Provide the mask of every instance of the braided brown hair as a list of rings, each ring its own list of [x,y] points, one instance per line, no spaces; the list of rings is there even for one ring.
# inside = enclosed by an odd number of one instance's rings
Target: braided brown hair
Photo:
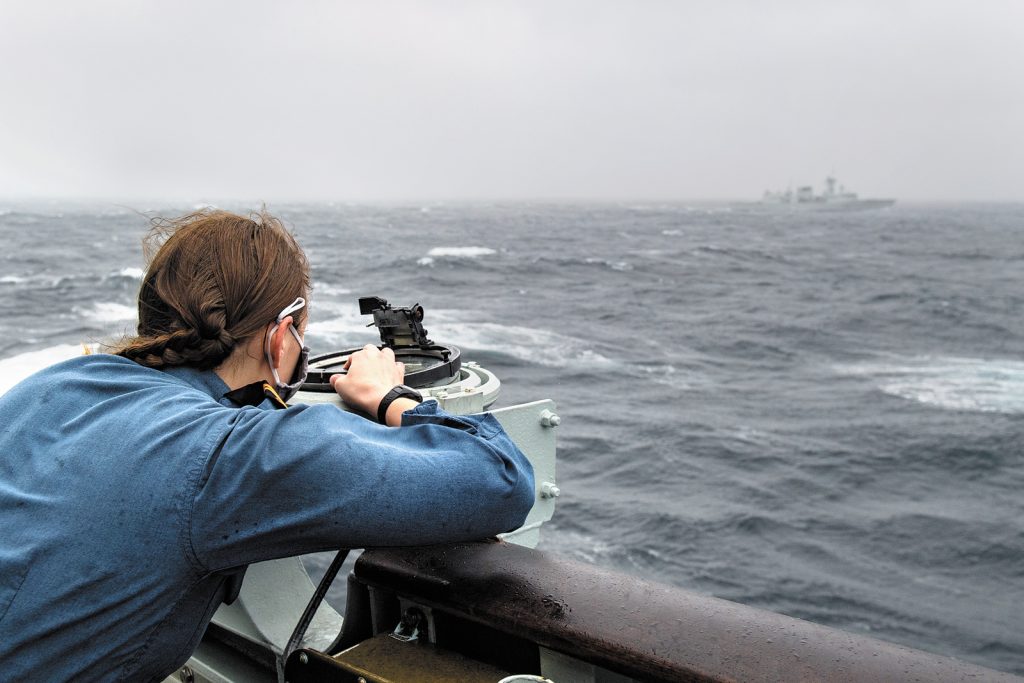
[[[309,297],[308,261],[292,235],[278,219],[263,211],[245,217],[221,210],[202,210],[174,220],[156,219],[144,245],[149,264],[138,295],[138,336],[124,339],[112,352],[149,367],[190,366],[205,370],[219,366],[241,342],[262,331],[298,296]],[[298,327],[306,315],[305,307],[295,314]]]

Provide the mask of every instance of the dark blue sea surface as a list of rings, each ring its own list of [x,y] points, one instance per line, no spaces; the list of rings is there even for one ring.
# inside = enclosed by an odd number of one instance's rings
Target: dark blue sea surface
[[[355,305],[358,296],[381,295],[396,304],[422,303],[432,338],[454,344],[503,379],[501,405],[552,397],[559,405],[559,504],[555,519],[543,528],[541,548],[663,582],[1024,675],[1024,205],[904,205],[856,213],[775,212],[740,206],[661,204],[325,205],[270,205],[289,222],[307,250],[315,282],[308,339],[316,353],[374,341]],[[132,328],[146,219],[135,211],[174,216],[194,207],[150,205],[0,204],[0,375],[6,382],[76,352],[77,344],[107,339]]]

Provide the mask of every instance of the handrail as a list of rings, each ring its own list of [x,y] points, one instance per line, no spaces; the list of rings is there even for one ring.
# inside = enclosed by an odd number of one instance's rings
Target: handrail
[[[388,590],[414,601],[640,680],[721,682],[730,681],[833,681],[873,683],[880,681],[925,681],[937,683],[985,680],[1022,683],[1024,678],[794,618],[587,565],[544,552],[505,543],[483,542],[418,548],[377,549],[365,551],[355,565],[353,580]]]

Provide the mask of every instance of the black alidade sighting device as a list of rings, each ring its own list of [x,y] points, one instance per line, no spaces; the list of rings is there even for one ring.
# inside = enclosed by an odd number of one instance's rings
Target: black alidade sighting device
[[[366,326],[377,326],[384,345],[393,349],[413,347],[431,347],[433,343],[427,336],[427,331],[423,328],[424,310],[418,303],[409,308],[391,307],[385,299],[376,296],[359,298],[360,315],[373,315],[373,322]]]

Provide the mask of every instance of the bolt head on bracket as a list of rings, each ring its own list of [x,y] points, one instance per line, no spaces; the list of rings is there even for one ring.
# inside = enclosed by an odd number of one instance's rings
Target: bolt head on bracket
[[[561,418],[552,411],[545,409],[540,414],[540,422],[543,427],[557,427],[561,422]]]
[[[541,487],[540,494],[542,498],[556,498],[560,496],[560,489],[552,482],[544,482]]]

